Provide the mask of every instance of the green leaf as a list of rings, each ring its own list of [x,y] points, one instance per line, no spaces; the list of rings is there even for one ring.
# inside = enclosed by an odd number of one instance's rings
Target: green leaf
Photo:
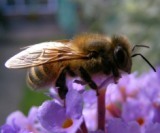
[[[28,114],[28,112],[32,106],[39,106],[46,100],[50,98],[48,97],[42,92],[40,92],[34,91],[30,89],[26,86],[24,88],[24,92],[22,100],[20,103],[20,109],[24,114]]]

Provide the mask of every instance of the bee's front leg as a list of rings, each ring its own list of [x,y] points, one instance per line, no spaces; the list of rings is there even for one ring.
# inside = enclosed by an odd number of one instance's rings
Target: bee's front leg
[[[114,81],[116,85],[117,84],[119,79],[120,77],[121,79],[121,76],[116,66],[114,64],[112,67],[112,73],[114,77]]]
[[[93,89],[96,90],[97,96],[98,94],[98,87],[94,81],[92,79],[88,72],[82,67],[79,68],[80,73],[80,77]]]

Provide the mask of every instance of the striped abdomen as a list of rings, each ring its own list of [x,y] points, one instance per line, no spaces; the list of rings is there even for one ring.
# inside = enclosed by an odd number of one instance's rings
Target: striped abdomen
[[[30,69],[27,75],[27,81],[28,85],[34,89],[38,89],[51,84],[51,82],[52,84],[58,74],[58,71],[53,69],[55,69],[55,66],[50,64],[51,65],[44,64],[46,65],[43,65],[35,67],[30,68]]]

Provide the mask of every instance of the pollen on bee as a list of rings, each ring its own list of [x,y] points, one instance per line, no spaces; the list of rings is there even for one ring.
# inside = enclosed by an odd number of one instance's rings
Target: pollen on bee
[[[73,120],[70,118],[68,118],[63,122],[62,127],[63,128],[68,128],[73,125]]]

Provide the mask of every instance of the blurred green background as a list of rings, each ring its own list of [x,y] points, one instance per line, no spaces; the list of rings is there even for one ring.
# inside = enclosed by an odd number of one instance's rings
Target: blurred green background
[[[151,49],[142,49],[138,50],[156,67],[160,63],[159,57],[160,57],[160,20],[160,0],[87,0],[14,0],[1,0],[0,5],[0,74],[0,125],[5,122],[5,119],[9,113],[19,109],[27,114],[29,108],[34,105],[40,105],[44,99],[49,99],[41,93],[34,92],[27,88],[25,81],[26,70],[10,70],[4,67],[4,64],[6,60],[18,52],[19,52],[22,47],[42,42],[47,41],[71,38],[76,34],[83,32],[92,32],[105,34],[109,36],[116,34],[123,34],[127,36],[132,44],[142,44],[149,45]],[[151,68],[139,57],[133,58],[133,71],[145,72]]]

